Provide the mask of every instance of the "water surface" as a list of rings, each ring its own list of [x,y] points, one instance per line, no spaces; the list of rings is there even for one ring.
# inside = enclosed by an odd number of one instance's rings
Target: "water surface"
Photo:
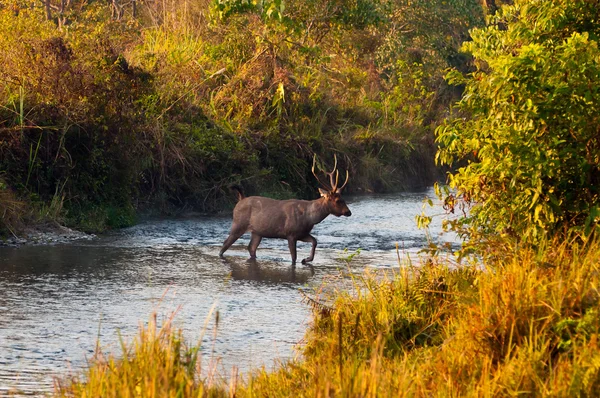
[[[52,389],[53,376],[70,374],[84,367],[95,351],[98,341],[103,351],[119,353],[119,335],[127,342],[138,332],[139,325],[147,322],[154,310],[162,320],[177,309],[175,321],[189,341],[199,340],[211,307],[220,312],[220,322],[213,341],[214,323],[211,319],[203,348],[204,367],[214,366],[225,375],[235,365],[243,372],[263,365],[270,368],[279,360],[294,357],[294,345],[301,341],[310,313],[306,305],[301,302],[300,289],[309,292],[346,265],[342,258],[361,249],[349,266],[358,272],[365,267],[389,268],[398,267],[396,243],[403,249],[401,255],[415,253],[427,243],[424,231],[416,229],[415,216],[421,212],[424,197],[434,197],[431,189],[422,192],[349,198],[352,217],[329,217],[315,227],[313,233],[319,243],[312,267],[300,265],[292,268],[286,240],[264,239],[258,250],[256,263],[246,263],[249,234],[242,237],[226,254],[226,261],[218,258],[220,246],[226,237],[231,223],[231,216],[152,220],[90,240],[59,245],[0,248],[0,394],[16,390],[34,395]],[[298,242],[298,258],[305,258],[310,250],[310,244]],[[442,236],[435,239],[455,241],[453,236]]]

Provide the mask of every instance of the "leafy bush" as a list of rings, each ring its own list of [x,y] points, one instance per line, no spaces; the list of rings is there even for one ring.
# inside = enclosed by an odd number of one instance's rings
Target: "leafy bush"
[[[466,76],[455,71],[448,75],[452,83],[465,85],[465,92],[456,112],[437,132],[440,149],[436,159],[442,164],[454,164],[460,166],[449,178],[450,186],[457,191],[446,199],[451,203],[454,194],[473,205],[468,215],[451,224],[456,229],[471,238],[472,242],[507,238],[515,242],[525,241],[538,242],[555,233],[576,230],[588,234],[598,227],[600,192],[600,143],[597,126],[600,113],[600,96],[599,3],[595,1],[561,1],[517,0],[514,5],[504,7],[492,18],[490,26],[472,31],[473,42],[465,42],[463,49],[474,56],[477,71]]]

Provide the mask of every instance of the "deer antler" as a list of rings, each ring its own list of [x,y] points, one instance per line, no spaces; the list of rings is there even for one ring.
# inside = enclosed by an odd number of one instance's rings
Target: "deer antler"
[[[319,178],[315,172],[316,155],[314,155],[313,160],[312,172],[319,182],[323,186],[329,188],[330,192],[341,191],[346,185],[348,181],[349,175],[346,169],[346,178],[344,183],[342,187],[338,188],[339,178],[339,172],[337,169],[337,157],[334,153],[334,166],[331,172],[324,172],[329,176],[330,186],[328,187],[327,184],[323,183]],[[335,175],[335,182],[334,179],[334,173]]]
[[[346,178],[344,183],[341,187],[336,190],[341,191],[342,191],[344,187],[345,187],[348,182],[349,177],[349,173],[347,169],[346,172]]]
[[[335,192],[337,188],[339,175],[339,172],[337,172],[337,157],[335,153],[334,156],[334,166],[331,172],[327,172],[325,173],[329,176],[331,187],[331,192]],[[336,178],[334,184],[333,178],[333,174],[336,173]]]

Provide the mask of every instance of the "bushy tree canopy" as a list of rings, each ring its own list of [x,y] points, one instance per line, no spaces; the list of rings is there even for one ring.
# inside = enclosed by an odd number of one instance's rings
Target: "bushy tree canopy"
[[[516,0],[513,5],[502,7],[485,28],[472,30],[473,41],[464,44],[463,50],[473,55],[478,70],[468,76],[454,71],[448,77],[452,83],[465,85],[465,91],[455,113],[437,132],[437,140],[440,146],[437,159],[440,164],[459,166],[448,178],[453,194],[446,193],[447,205],[453,210],[457,198],[472,204],[470,212],[449,225],[470,237],[472,242],[503,237],[518,242],[537,242],[549,233],[574,230],[589,233],[596,228],[600,219],[600,51],[598,47],[600,28],[600,2],[596,0]]]

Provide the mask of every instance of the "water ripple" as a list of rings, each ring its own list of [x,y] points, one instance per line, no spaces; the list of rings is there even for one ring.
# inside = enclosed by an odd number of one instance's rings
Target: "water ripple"
[[[0,247],[0,395],[18,391],[22,394],[38,394],[52,389],[54,375],[65,375],[82,368],[93,355],[99,338],[103,352],[120,352],[119,335],[127,341],[137,334],[140,323],[146,323],[153,310],[163,319],[179,307],[176,323],[192,341],[200,337],[207,315],[215,302],[221,318],[216,340],[212,341],[213,322],[209,327],[202,350],[204,362],[217,355],[225,372],[236,364],[242,371],[262,365],[272,366],[277,358],[291,358],[294,354],[293,345],[301,340],[310,312],[301,301],[300,289],[312,289],[346,265],[340,259],[361,248],[361,254],[350,263],[357,270],[365,266],[388,268],[397,266],[396,243],[412,254],[426,244],[425,234],[415,228],[414,216],[420,213],[423,199],[430,191],[397,195],[349,198],[349,204],[354,216],[347,218],[330,217],[315,227],[313,232],[319,243],[313,267],[290,267],[286,241],[265,239],[258,250],[259,262],[246,263],[248,236],[243,237],[228,251],[226,260],[218,259],[218,251],[229,230],[231,217],[202,217],[146,221],[138,225],[87,241],[51,246],[32,246],[20,248]],[[299,257],[306,255],[311,247],[299,242]],[[440,235],[439,240],[454,241],[456,237]]]

